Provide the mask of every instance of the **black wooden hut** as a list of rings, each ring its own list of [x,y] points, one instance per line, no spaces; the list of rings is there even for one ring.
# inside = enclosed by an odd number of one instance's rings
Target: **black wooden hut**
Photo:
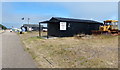
[[[91,34],[91,30],[99,30],[99,26],[103,24],[104,23],[96,22],[98,21],[88,20],[79,19],[65,18],[57,17],[53,17],[48,21],[44,21],[39,23],[48,23],[48,36],[64,37],[74,36],[74,35],[83,33],[86,34]]]

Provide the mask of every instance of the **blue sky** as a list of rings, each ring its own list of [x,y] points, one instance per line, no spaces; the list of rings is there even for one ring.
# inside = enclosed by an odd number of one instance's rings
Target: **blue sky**
[[[33,24],[38,24],[38,22],[46,20],[48,20],[52,17],[66,17],[73,18],[84,19],[100,21],[101,22],[108,19],[117,20],[118,20],[118,3],[116,2],[3,2],[2,5],[2,24],[8,27],[12,27],[13,26],[18,28],[23,24],[27,23],[27,18],[30,18],[30,23]],[[21,18],[23,17],[26,19],[22,21]]]

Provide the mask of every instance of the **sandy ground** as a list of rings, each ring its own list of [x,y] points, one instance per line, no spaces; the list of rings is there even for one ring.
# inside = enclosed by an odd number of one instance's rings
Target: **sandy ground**
[[[27,33],[20,35],[21,39],[25,45],[26,47],[26,51],[28,51],[32,56],[34,60],[35,60],[39,67],[46,68],[117,68],[118,66],[118,36],[103,35],[93,36],[94,35],[80,38],[76,37],[67,37],[61,38],[45,39],[37,37],[35,36],[38,36],[38,32],[31,32]]]

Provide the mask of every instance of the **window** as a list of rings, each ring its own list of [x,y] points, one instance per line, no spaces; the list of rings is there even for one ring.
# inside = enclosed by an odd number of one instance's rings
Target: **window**
[[[70,27],[70,23],[68,23],[68,27]]]

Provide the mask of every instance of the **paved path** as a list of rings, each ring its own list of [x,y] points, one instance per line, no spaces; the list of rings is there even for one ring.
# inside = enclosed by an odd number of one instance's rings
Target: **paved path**
[[[2,68],[36,68],[35,62],[34,64],[32,57],[29,55],[30,54],[25,51],[24,50],[24,49],[21,42],[20,41],[19,36],[15,33],[6,31],[4,34],[3,32],[1,37],[0,35],[0,40],[2,36]]]
[[[2,69],[2,33],[1,35],[2,32],[0,30],[0,69]]]

